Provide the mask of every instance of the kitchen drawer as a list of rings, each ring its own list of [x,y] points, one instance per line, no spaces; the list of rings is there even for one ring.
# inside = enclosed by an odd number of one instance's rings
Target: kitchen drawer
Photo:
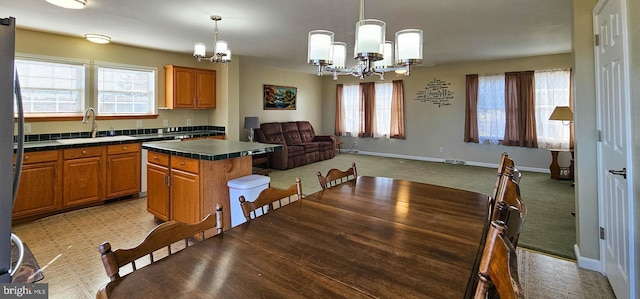
[[[167,167],[169,167],[169,155],[167,154],[149,151],[147,157],[147,161],[154,164],[161,165]]]
[[[199,174],[199,162],[200,160],[195,159],[191,159],[178,156],[173,156],[170,161],[172,169],[176,169],[197,174],[198,172]]]
[[[48,162],[57,161],[58,157],[58,153],[57,149],[52,151],[30,152],[25,152],[24,155],[23,160],[23,164],[25,165],[43,162]],[[15,154],[14,156],[14,161],[15,159]]]
[[[110,156],[111,154],[128,153],[136,152],[140,151],[140,144],[138,143],[130,143],[126,144],[122,144],[112,145],[107,146],[107,152]]]
[[[78,148],[68,149],[64,149],[63,155],[65,160],[82,158],[93,157],[97,157],[103,155],[104,150],[104,146],[97,146],[93,147]]]

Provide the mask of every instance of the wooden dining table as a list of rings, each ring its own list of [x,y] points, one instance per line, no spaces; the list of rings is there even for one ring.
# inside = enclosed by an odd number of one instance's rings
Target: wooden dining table
[[[487,225],[488,197],[478,193],[434,185],[381,177],[360,176],[355,180],[310,195],[196,244],[107,284],[98,293],[99,298],[376,298],[468,298],[472,296],[479,258],[483,244],[483,235]]]

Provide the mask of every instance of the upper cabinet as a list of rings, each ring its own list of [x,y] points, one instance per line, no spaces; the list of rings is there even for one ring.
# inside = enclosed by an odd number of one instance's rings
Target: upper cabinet
[[[193,109],[214,109],[216,106],[216,74],[214,70],[192,68],[170,65],[165,66],[166,80],[165,84],[166,88],[165,98],[166,102],[165,106],[169,109],[176,109],[180,108]]]

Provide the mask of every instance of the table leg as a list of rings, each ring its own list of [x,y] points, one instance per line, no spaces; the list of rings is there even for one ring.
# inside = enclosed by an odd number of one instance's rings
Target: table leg
[[[553,179],[560,179],[560,167],[558,163],[558,156],[559,152],[557,151],[550,151],[552,156],[552,162],[550,166],[550,171],[552,180]]]

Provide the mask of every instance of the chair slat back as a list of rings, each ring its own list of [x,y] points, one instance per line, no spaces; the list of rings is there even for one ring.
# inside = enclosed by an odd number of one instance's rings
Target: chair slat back
[[[492,286],[494,286],[500,298],[504,299],[519,298],[524,298],[524,294],[519,281],[516,251],[512,244],[504,236],[506,229],[505,225],[500,221],[493,221],[490,226],[478,272],[479,279],[474,298],[479,299],[485,299]]]
[[[302,198],[302,187],[300,178],[296,178],[296,183],[285,189],[281,189],[270,187],[263,190],[254,201],[246,201],[246,199],[243,195],[239,197],[240,204],[247,222],[274,209],[274,203],[278,203],[278,208],[293,201],[298,200]],[[261,213],[256,213],[258,211]]]
[[[337,169],[331,169],[328,171],[326,176],[322,176],[320,171],[317,172],[318,179],[321,186],[323,190],[333,187],[350,180],[354,180],[357,176],[357,170],[355,162],[353,162],[351,167],[344,171]]]
[[[505,223],[507,227],[505,234],[506,238],[510,240],[514,247],[517,247],[519,237],[522,230],[527,213],[526,205],[522,202],[519,186],[520,185],[513,180],[513,170],[508,168],[501,178],[501,185],[498,191],[494,212],[491,219],[494,220],[499,220]]]
[[[197,235],[202,239],[205,239],[205,231],[216,228],[216,234],[221,234],[223,229],[222,220],[222,207],[218,204],[216,207],[216,212],[215,216],[207,215],[200,223],[190,224],[174,221],[169,221],[156,226],[145,238],[140,244],[133,248],[125,249],[119,249],[112,251],[110,242],[104,242],[99,246],[99,250],[105,271],[112,281],[120,278],[120,272],[121,268],[130,264],[133,270],[137,270],[136,261],[148,255],[151,263],[158,261],[154,257],[154,252],[166,246],[169,255],[173,254],[171,246],[179,241],[184,240],[184,247],[189,246],[189,239]]]

